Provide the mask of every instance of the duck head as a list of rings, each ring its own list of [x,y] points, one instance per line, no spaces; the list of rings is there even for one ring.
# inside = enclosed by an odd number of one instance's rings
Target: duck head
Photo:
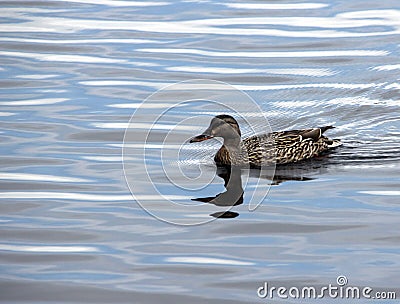
[[[241,134],[239,126],[236,120],[232,116],[228,115],[218,115],[212,119],[209,126],[202,134],[192,138],[189,143],[204,141],[216,137],[222,137],[224,140],[224,144],[227,145],[227,144],[236,145],[240,142]]]

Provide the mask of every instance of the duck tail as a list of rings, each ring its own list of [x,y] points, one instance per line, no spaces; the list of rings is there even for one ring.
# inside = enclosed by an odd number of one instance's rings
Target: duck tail
[[[341,139],[333,139],[329,141],[328,144],[328,149],[332,149],[340,146],[343,144],[340,140]]]
[[[325,126],[320,128],[321,130],[321,134],[322,134],[326,131],[330,129],[334,129],[336,127],[332,126]]]

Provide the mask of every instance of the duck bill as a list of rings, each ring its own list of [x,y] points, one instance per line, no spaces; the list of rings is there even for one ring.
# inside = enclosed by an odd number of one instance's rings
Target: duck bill
[[[202,135],[199,135],[195,137],[193,137],[190,141],[190,143],[199,142],[207,140],[213,138],[213,136],[205,134],[200,134]]]

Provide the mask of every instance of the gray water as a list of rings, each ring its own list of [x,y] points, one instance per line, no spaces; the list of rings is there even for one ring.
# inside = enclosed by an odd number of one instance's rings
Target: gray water
[[[77,0],[73,1],[1,1],[0,44],[1,127],[0,132],[0,212],[0,302],[10,303],[264,303],[272,301],[257,297],[257,288],[266,282],[276,287],[327,286],[342,274],[348,278],[348,286],[368,286],[375,290],[400,292],[399,175],[400,146],[399,137],[400,6],[398,1],[250,1],[237,2],[201,1],[146,1]],[[167,215],[179,220],[215,219],[204,225],[180,226],[157,220],[142,209],[136,201],[145,198],[158,209],[165,207],[153,199],[154,191],[143,182],[145,170],[138,154],[126,155],[137,179],[125,181],[122,159],[123,136],[131,115],[148,96],[167,85],[192,79],[209,79],[228,83],[252,97],[267,117],[272,130],[334,125],[328,136],[342,139],[343,146],[323,157],[299,165],[277,168],[275,180],[259,177],[257,172],[245,172],[238,179],[247,180],[242,203],[231,208],[232,218],[213,218],[212,214],[227,211],[226,207],[203,203],[196,210],[192,199],[214,196],[224,191],[223,180],[217,176],[212,162],[213,146],[208,144],[186,147],[181,159],[163,159],[171,164],[182,164],[187,172],[199,173],[199,163],[206,175],[214,177],[207,188],[189,191],[165,182],[158,152],[163,146],[162,137],[178,122],[200,113],[205,119],[192,127],[189,122],[176,132],[178,138],[190,138],[206,127],[212,116],[221,112],[194,101],[164,116],[166,129],[157,131],[151,140],[147,169],[159,183],[162,194],[177,198],[187,205]],[[256,211],[249,211],[250,193],[260,180],[271,188]],[[155,102],[141,118],[143,124],[134,129],[140,138],[154,121],[146,121],[159,108]],[[250,119],[260,112],[250,109],[244,115]],[[144,187],[129,192],[128,183]],[[302,303],[309,300],[288,300],[282,302]],[[267,126],[255,124],[259,131]],[[197,187],[196,179],[190,186]]]

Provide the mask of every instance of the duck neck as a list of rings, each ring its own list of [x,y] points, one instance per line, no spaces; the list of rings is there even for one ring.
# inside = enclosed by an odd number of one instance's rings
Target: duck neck
[[[241,141],[240,137],[235,138],[225,139],[221,149],[227,154],[225,156],[230,164],[236,164],[238,160],[241,153],[240,142]]]
[[[217,164],[218,165],[230,165],[236,163],[239,155],[240,155],[240,137],[234,139],[232,138],[228,139],[224,139],[224,143],[223,144],[217,153],[214,158],[214,160]]]
[[[228,151],[235,151],[239,149],[240,147],[240,142],[241,140],[239,136],[238,137],[232,138],[224,138],[223,146],[225,146]]]

